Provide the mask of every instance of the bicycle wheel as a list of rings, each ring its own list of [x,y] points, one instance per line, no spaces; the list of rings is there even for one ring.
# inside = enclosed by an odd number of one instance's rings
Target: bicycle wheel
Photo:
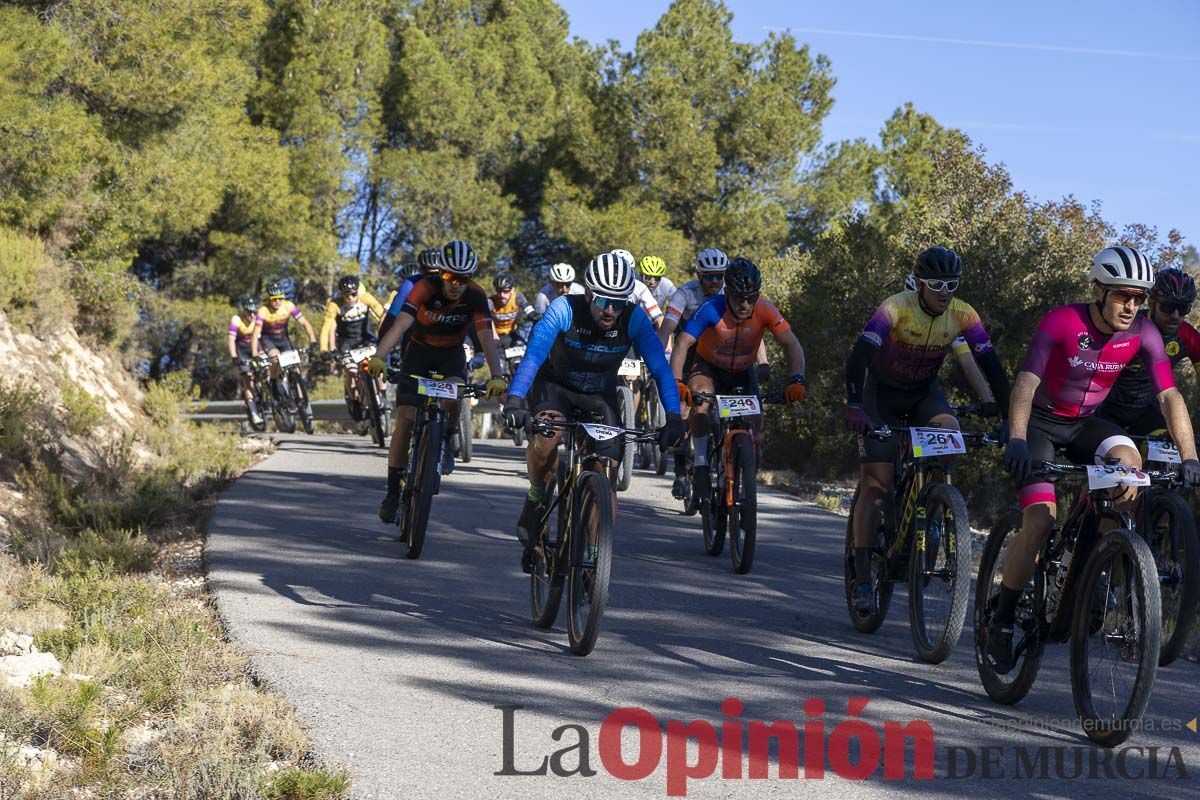
[[[920,658],[929,663],[939,664],[948,657],[961,635],[969,597],[972,555],[972,538],[964,499],[955,487],[947,484],[932,484],[925,496],[925,531],[918,530],[909,562],[909,613],[914,646]]]
[[[756,464],[754,443],[749,433],[734,435],[730,462],[732,485],[733,504],[728,508],[728,526],[731,560],[734,571],[739,574],[747,574],[750,570],[755,556],[757,520],[756,491]],[[718,491],[724,491],[723,485]]]
[[[1152,489],[1146,499],[1150,509],[1150,529],[1143,532],[1153,554],[1159,577],[1162,608],[1162,642],[1158,666],[1166,666],[1176,659],[1187,642],[1193,629],[1200,600],[1200,546],[1194,517],[1186,501],[1176,492]]]
[[[377,391],[375,389],[374,381],[369,377],[364,380],[360,378],[359,387],[360,393],[366,397],[366,403],[372,441],[377,447],[386,447],[388,443],[384,423],[384,418]]]
[[[577,481],[571,531],[569,576],[568,581],[568,636],[570,648],[575,655],[584,656],[592,651],[599,633],[601,620],[607,603],[611,568],[613,511],[611,485],[604,475],[589,470],[581,473]],[[589,557],[589,544],[594,540],[595,553]]]
[[[272,391],[275,396],[273,404],[273,414],[278,430],[290,434],[296,432],[296,423],[285,382],[281,379],[274,379],[272,383]]]
[[[633,475],[633,462],[635,443],[628,437],[623,437],[622,455],[618,470],[617,491],[625,491],[629,488]],[[636,410],[633,403],[633,394],[631,389],[627,386],[622,385],[617,387],[619,417],[621,426],[627,428],[633,428],[635,423],[634,415]]]
[[[432,500],[435,493],[443,423],[439,414],[429,419],[421,429],[419,440],[411,445],[417,448],[413,473],[410,482],[405,511],[407,518],[406,525],[407,533],[405,558],[418,559],[422,552]]]
[[[530,576],[531,619],[534,626],[545,629],[552,627],[556,620],[562,596],[565,573],[564,566],[557,557],[560,532],[566,528],[560,522],[555,533],[551,534],[549,519],[540,533],[538,546],[534,547],[533,566]],[[561,475],[563,471],[560,464],[560,484],[553,488],[547,498],[548,506],[562,485]],[[560,504],[558,513],[561,521],[565,514],[566,504]]]
[[[472,435],[473,431],[473,412],[470,406],[469,400],[464,400],[461,404],[458,423],[458,429],[459,445],[457,449],[459,461],[465,464],[471,461],[473,449]]]
[[[864,633],[873,633],[882,625],[888,612],[893,591],[893,584],[886,579],[886,562],[879,544],[883,541],[882,526],[877,537],[877,545],[873,551],[871,561],[871,581],[876,597],[876,612],[872,614],[862,614],[853,607],[853,589],[856,579],[854,562],[853,511],[859,495],[859,487],[856,488],[851,507],[851,513],[847,523],[844,556],[844,594],[851,622],[858,631]]]
[[[1071,623],[1070,666],[1075,707],[1088,738],[1104,747],[1114,747],[1124,742],[1138,726],[1149,700],[1158,664],[1161,636],[1161,602],[1158,575],[1150,548],[1133,530],[1118,528],[1105,533],[1089,557],[1074,599],[1075,607]]]
[[[977,575],[974,612],[974,643],[978,672],[986,692],[993,701],[1006,705],[1016,704],[1028,694],[1036,678],[1044,651],[1038,615],[1043,606],[1045,591],[1044,573],[1039,569],[1019,600],[1014,625],[1014,646],[1016,658],[1013,669],[1003,676],[993,670],[986,657],[987,636],[995,608],[1008,547],[1020,530],[1022,516],[1018,510],[1003,515],[991,531],[985,544]]]

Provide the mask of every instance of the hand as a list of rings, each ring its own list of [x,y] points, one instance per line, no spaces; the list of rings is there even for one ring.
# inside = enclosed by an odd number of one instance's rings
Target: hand
[[[756,374],[756,381],[760,389],[769,385],[771,381],[771,369],[770,364],[764,363],[757,365]]]
[[[529,421],[529,416],[526,398],[514,396],[510,394],[504,401],[503,415],[505,426],[510,429],[525,429]]]
[[[317,357],[320,352],[320,345],[315,341],[310,341],[307,348],[308,353],[310,357]]]
[[[231,357],[233,365],[239,367],[243,365],[243,359],[239,356],[235,355]]]
[[[1029,479],[1033,470],[1032,456],[1024,439],[1012,438],[1008,440],[1004,458],[1004,464],[1006,469],[1013,478],[1020,483]]]
[[[870,419],[863,408],[860,404],[855,403],[847,405],[846,420],[846,425],[848,429],[860,434],[867,432],[871,427],[871,423]]]
[[[372,357],[368,360],[367,371],[374,377],[381,377],[387,370],[386,360],[377,355]]]
[[[1001,417],[1001,412],[999,404],[993,401],[982,403],[980,410],[980,414],[985,417]]]
[[[1189,459],[1182,462],[1181,469],[1181,476],[1183,480],[1183,485],[1188,488],[1193,488],[1200,485],[1200,461],[1193,459]]]
[[[789,404],[799,403],[804,399],[806,392],[805,384],[802,382],[793,382],[786,387],[784,391],[785,399]]]
[[[691,391],[687,384],[682,381],[677,381],[677,388],[681,404],[690,406],[692,403],[692,398]]]
[[[658,430],[658,444],[660,448],[672,448],[678,446],[682,441],[686,433],[686,428],[681,416],[675,413],[667,413],[665,425]]]
[[[497,399],[503,396],[507,391],[510,384],[506,376],[493,376],[487,382],[484,396],[488,399]]]

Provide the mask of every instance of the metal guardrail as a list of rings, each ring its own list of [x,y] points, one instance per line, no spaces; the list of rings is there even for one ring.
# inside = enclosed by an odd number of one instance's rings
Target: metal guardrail
[[[238,422],[245,419],[245,411],[242,401],[200,401],[193,404],[184,418],[197,422]],[[344,399],[316,400],[310,402],[315,420],[338,421],[351,421]],[[498,411],[498,404],[494,401],[481,400],[472,408],[475,413],[484,413]]]

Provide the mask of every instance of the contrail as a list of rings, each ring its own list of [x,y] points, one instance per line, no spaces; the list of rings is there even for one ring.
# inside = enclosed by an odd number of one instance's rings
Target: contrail
[[[806,33],[901,41],[1028,50],[1086,55],[1115,56],[1173,61],[1196,62],[1200,61],[1200,56],[1170,53],[1124,50],[1102,48],[1036,44],[1028,43],[926,36],[815,28],[784,28],[764,26],[765,30],[777,32]]]

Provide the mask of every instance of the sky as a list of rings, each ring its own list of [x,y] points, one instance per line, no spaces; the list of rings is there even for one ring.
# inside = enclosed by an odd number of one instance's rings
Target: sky
[[[1072,195],[1085,202],[1100,201],[1102,216],[1119,228],[1136,221],[1156,226],[1163,239],[1170,228],[1178,228],[1189,242],[1200,247],[1200,0],[1134,3],[1105,0],[984,3],[932,1],[726,0],[737,41],[759,42],[773,30],[790,30],[798,41],[831,58],[835,105],[823,124],[826,142],[862,137],[876,143],[884,121],[907,100],[945,125],[959,128],[987,149],[987,160],[1007,166],[1015,188],[1044,201]],[[616,38],[630,51],[640,31],[652,27],[669,5],[668,0],[557,0],[569,13],[572,35],[597,43]]]

